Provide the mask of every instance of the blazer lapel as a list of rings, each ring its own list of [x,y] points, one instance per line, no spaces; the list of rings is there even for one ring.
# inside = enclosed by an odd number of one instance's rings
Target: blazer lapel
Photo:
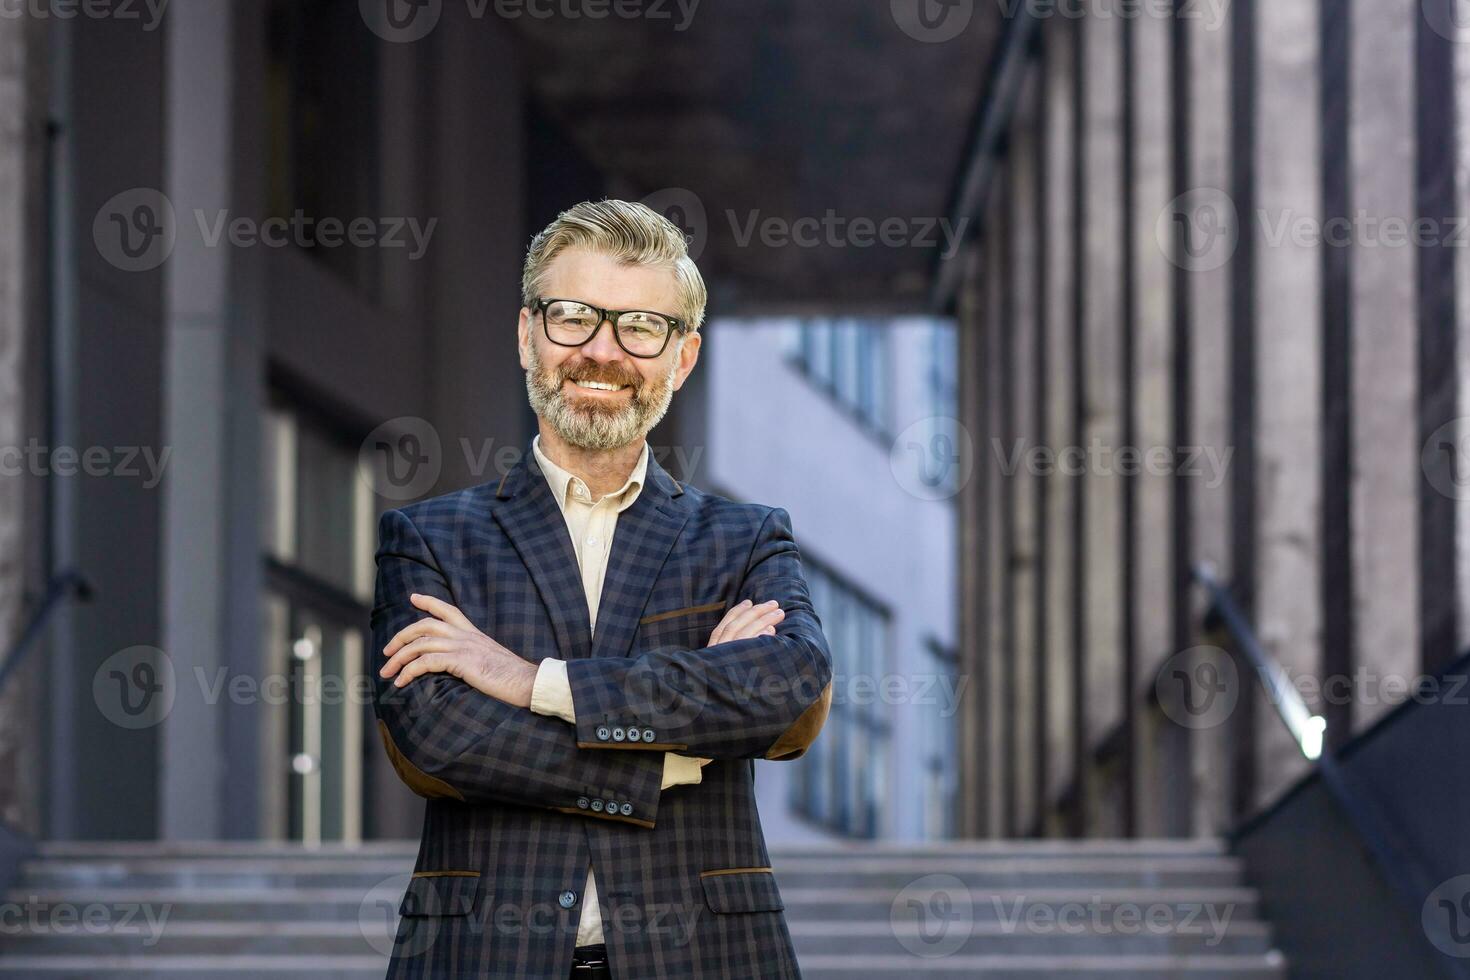
[[[507,501],[494,509],[494,517],[511,541],[529,572],[550,614],[556,642],[563,659],[580,659],[590,655],[591,639],[590,614],[570,534],[562,512],[528,442],[521,459],[505,476],[497,489],[497,498]]]
[[[650,450],[644,484],[635,502],[618,516],[598,610],[598,617],[592,652],[593,657],[623,657],[631,647],[633,637],[659,574],[688,517],[682,501],[683,488],[657,462]]]

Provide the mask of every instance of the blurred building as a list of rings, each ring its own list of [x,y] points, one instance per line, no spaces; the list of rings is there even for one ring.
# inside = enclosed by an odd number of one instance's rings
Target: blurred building
[[[648,192],[617,165],[623,145],[592,158],[585,123],[553,110],[572,57],[544,58],[544,23],[445,3],[422,37],[394,11],[344,0],[207,0],[134,17],[34,15],[0,21],[15,68],[12,139],[8,206],[32,219],[7,228],[10,373],[6,531],[12,539],[4,613],[11,637],[41,606],[47,587],[73,571],[90,583],[92,601],[54,603],[33,650],[0,695],[0,792],[6,820],[42,838],[355,840],[417,835],[421,802],[398,783],[377,741],[364,679],[376,516],[383,508],[501,476],[535,430],[513,344],[521,262],[528,236],[574,200]],[[811,582],[856,692],[834,715],[827,751],[761,785],[766,812],[792,835],[942,837],[952,832],[958,769],[948,726],[956,715],[951,487],[927,502],[890,476],[888,443],[915,420],[954,413],[953,332],[930,321],[868,318],[858,322],[725,323],[651,441],[675,476],[721,493],[787,505],[811,557]],[[705,265],[717,311],[741,309],[728,256],[714,249]],[[924,713],[905,692],[867,691],[867,685],[922,677]],[[626,25],[570,23],[581,45]],[[666,204],[672,218],[696,221],[682,193]],[[785,438],[795,417],[812,420],[800,445]],[[907,765],[907,745],[923,742],[923,767]],[[773,452],[759,431],[784,433]]]
[[[733,499],[781,501],[792,517],[812,598],[836,659],[833,706],[822,737],[801,761],[758,767],[758,790],[768,840],[797,841],[822,836],[916,840],[953,835],[960,773],[955,744],[961,701],[968,694],[959,670],[954,635],[955,497],[960,471],[934,467],[926,438],[954,427],[955,401],[955,330],[947,320],[911,317],[715,320],[698,370],[707,372],[703,426],[708,438],[707,486]]]
[[[1119,3],[1092,4],[1087,16],[1018,17],[992,65],[991,92],[956,199],[981,213],[981,234],[962,260],[940,274],[939,296],[960,314],[962,417],[976,437],[976,478],[963,489],[962,658],[983,694],[967,704],[964,830],[972,834],[1185,835],[1225,831],[1289,798],[1311,774],[1317,741],[1339,751],[1386,719],[1466,650],[1470,630],[1463,422],[1470,404],[1467,281],[1467,35],[1447,3],[1394,0],[1236,3],[1174,5],[1173,16],[1128,15]],[[1206,621],[1207,595],[1191,576],[1202,565],[1226,584],[1271,662],[1286,673],[1311,716],[1294,738],[1235,639]],[[1181,713],[1189,682],[1224,684],[1241,705],[1201,724]]]

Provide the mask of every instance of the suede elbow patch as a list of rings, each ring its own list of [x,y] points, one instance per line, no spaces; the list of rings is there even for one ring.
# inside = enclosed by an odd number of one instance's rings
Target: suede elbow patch
[[[777,740],[763,757],[769,760],[785,760],[799,758],[812,743],[823,726],[829,713],[832,697],[832,684],[830,680],[819,696]]]
[[[384,746],[393,767],[402,781],[416,794],[428,799],[451,799],[464,802],[464,795],[441,779],[425,773],[399,751],[392,739],[387,724],[380,718],[377,723]]]

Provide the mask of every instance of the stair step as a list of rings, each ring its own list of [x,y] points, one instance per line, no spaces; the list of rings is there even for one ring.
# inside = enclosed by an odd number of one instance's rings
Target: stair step
[[[97,903],[115,908],[148,907],[168,910],[169,921],[200,921],[218,918],[312,920],[355,920],[367,893],[362,888],[280,889],[191,887],[181,888],[12,889],[3,899],[13,905],[46,909],[60,907],[81,908]],[[975,921],[1017,919],[1034,922],[1038,916],[1076,915],[1080,905],[1090,918],[1094,913],[1109,921],[1115,916],[1167,915],[1178,921],[1194,916],[1206,922],[1228,916],[1230,921],[1252,920],[1259,917],[1258,894],[1251,888],[1193,889],[1037,889],[998,891],[972,896],[972,913]],[[903,891],[891,888],[828,889],[781,886],[781,893],[789,918],[818,919],[831,914],[848,921],[889,920]]]
[[[1200,957],[1166,955],[1115,957],[1077,956],[1031,957],[964,955],[918,960],[913,957],[821,956],[803,957],[803,976],[811,980],[840,980],[854,976],[870,980],[910,980],[916,972],[997,980],[1038,980],[1063,976],[1071,980],[1123,980],[1136,977],[1183,978],[1190,980],[1286,980],[1285,966],[1278,954],[1258,956]],[[387,967],[387,958],[300,955],[275,957],[191,956],[154,956],[144,959],[110,956],[0,958],[0,977],[43,977],[53,980],[252,980],[259,977],[310,977],[314,980],[381,980]]]
[[[918,972],[988,979],[1176,977],[1194,980],[1284,980],[1286,973],[1254,889],[1244,885],[1242,864],[1215,839],[825,844],[772,848],[771,856],[804,975],[817,980],[911,980]],[[414,840],[306,847],[280,842],[44,842],[0,901],[26,910],[25,930],[3,936],[0,977],[84,977],[88,980],[299,978],[306,980],[381,980],[396,927],[395,905],[420,850]]]

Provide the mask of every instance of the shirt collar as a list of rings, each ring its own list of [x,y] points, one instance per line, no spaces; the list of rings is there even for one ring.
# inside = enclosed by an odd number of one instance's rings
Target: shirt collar
[[[569,494],[579,487],[588,492],[587,496],[580,498],[590,505],[594,503],[585,484],[581,479],[552,461],[541,449],[539,432],[532,440],[533,453],[554,494],[559,506],[565,510]],[[620,512],[635,503],[645,481],[649,457],[649,445],[645,439],[638,461],[624,485],[609,495],[618,501],[616,510]]]

